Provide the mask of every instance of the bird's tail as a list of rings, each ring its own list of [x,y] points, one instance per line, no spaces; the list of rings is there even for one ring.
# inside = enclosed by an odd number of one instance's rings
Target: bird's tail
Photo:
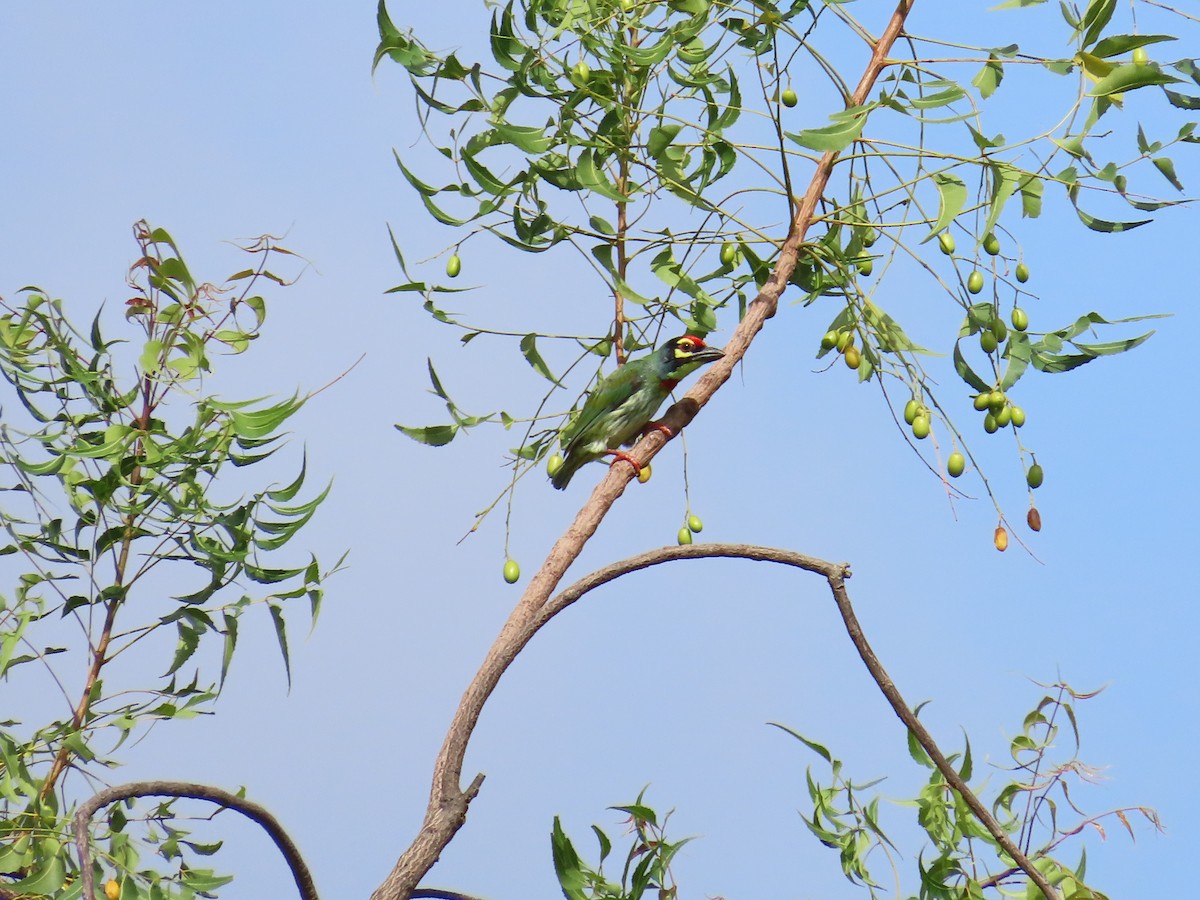
[[[568,455],[564,460],[563,464],[551,478],[552,485],[555,489],[562,490],[566,488],[575,473],[585,461]]]

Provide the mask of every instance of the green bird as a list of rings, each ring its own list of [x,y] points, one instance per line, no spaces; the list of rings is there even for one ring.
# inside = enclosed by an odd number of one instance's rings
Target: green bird
[[[612,455],[636,465],[631,458],[617,449],[621,445],[629,445],[644,431],[663,402],[679,381],[701,366],[724,357],[724,350],[707,346],[703,340],[693,335],[683,335],[667,342],[650,354],[628,362],[602,380],[590,394],[578,415],[563,430],[559,438],[565,457],[562,465],[551,477],[555,489],[564,489],[580,467],[605,455]]]

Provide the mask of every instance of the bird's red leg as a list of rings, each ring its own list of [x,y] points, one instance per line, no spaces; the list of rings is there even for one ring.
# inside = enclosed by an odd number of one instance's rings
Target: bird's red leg
[[[672,439],[675,435],[674,431],[668,426],[661,422],[651,422],[641,431],[642,437],[651,431],[660,431],[668,440]]]
[[[641,473],[642,466],[631,456],[619,450],[607,450],[606,454],[616,457],[611,465],[615,465],[620,461],[625,461],[634,467],[635,473]]]

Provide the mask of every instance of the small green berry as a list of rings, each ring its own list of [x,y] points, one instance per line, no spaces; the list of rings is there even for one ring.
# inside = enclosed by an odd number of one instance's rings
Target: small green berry
[[[1028,281],[1030,273],[1028,267],[1022,262],[1017,265],[1015,271],[1016,280],[1020,283],[1024,283]]]
[[[1025,424],[1026,420],[1026,415],[1024,409],[1018,406],[1013,406],[1011,409],[1011,420],[1014,427],[1019,428]]]
[[[700,533],[703,529],[703,523],[701,519],[694,514],[688,516],[687,526],[690,531],[694,533]]]
[[[449,277],[454,278],[460,274],[461,268],[461,259],[456,253],[448,259],[446,266],[446,272]]]
[[[1042,485],[1044,478],[1044,473],[1042,468],[1039,464],[1034,463],[1027,472],[1027,483],[1030,488],[1035,489]]]
[[[834,331],[828,331],[822,338],[820,344],[822,349],[828,350],[836,347],[839,335]]]
[[[1000,242],[994,233],[989,233],[982,242],[982,246],[986,253],[992,256],[998,255],[1000,251]]]
[[[515,560],[509,559],[505,563],[503,569],[503,578],[509,584],[513,584],[519,580],[520,576],[520,566]]]
[[[1029,321],[1027,313],[1021,307],[1014,307],[1011,316],[1011,321],[1014,328],[1020,332],[1024,332],[1028,327]]]
[[[962,475],[965,469],[965,457],[961,452],[955,451],[947,458],[947,471],[950,476],[956,478]]]
[[[938,239],[939,246],[942,252],[946,255],[951,255],[955,252],[956,244],[955,239],[951,233],[947,231],[939,234]]]
[[[967,290],[973,294],[977,294],[981,292],[984,286],[984,276],[979,270],[973,270],[968,277],[967,282]]]
[[[916,417],[920,412],[922,407],[919,401],[913,398],[906,403],[903,414],[904,421],[909,425],[912,425]]]
[[[678,545],[690,545],[692,542],[692,532],[685,526],[680,528],[677,537]]]
[[[980,331],[980,346],[984,353],[990,354],[996,350],[998,346],[998,341],[994,332],[990,330]]]
[[[732,242],[727,242],[722,245],[720,252],[720,260],[723,265],[728,266],[733,264],[737,255],[737,245]]]
[[[851,345],[845,350],[844,359],[846,366],[854,371],[859,367],[861,360],[861,354],[857,347]]]
[[[547,473],[551,478],[561,469],[565,462],[562,455],[555,453],[549,459],[547,463]]]
[[[923,414],[918,414],[915,418],[912,424],[912,432],[915,438],[921,440],[927,438],[930,432],[930,421],[927,415]]]
[[[783,105],[789,108],[794,108],[798,102],[798,97],[795,91],[791,87],[787,87],[782,93],[780,98]]]
[[[985,391],[976,395],[973,402],[974,409],[978,411],[983,411],[989,408],[991,392]]]
[[[993,413],[989,412],[984,416],[984,429],[989,434],[995,433],[999,428],[996,417]]]

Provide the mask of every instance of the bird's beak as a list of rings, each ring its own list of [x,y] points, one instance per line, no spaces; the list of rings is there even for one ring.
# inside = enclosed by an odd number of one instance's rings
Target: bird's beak
[[[725,351],[719,348],[706,346],[702,349],[694,353],[690,358],[689,362],[695,364],[704,364],[713,362],[724,357]]]

